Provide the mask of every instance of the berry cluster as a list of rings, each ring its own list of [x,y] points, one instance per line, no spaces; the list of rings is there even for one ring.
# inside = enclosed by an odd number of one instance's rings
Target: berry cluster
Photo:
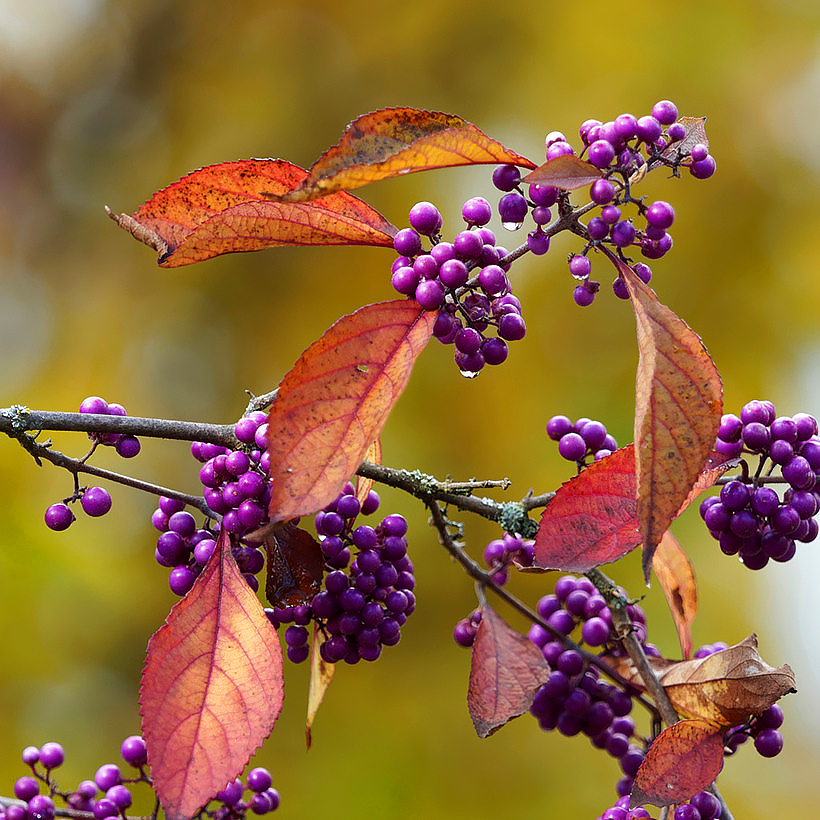
[[[580,468],[584,466],[588,457],[598,460],[618,449],[617,441],[608,431],[603,423],[583,417],[574,422],[565,415],[557,415],[550,418],[546,428],[549,438],[557,442],[560,455],[567,460],[576,462]]]
[[[374,661],[379,657],[383,646],[392,646],[399,642],[401,628],[415,608],[413,565],[407,553],[407,522],[400,514],[387,515],[378,525],[356,524],[358,516],[374,514],[380,505],[378,495],[371,490],[361,503],[351,482],[336,499],[315,516],[315,524],[328,573],[324,576],[323,587],[308,604],[286,607],[278,606],[267,612],[274,625],[290,623],[285,632],[286,652],[291,661],[298,663],[308,658],[309,625],[312,620],[317,623],[325,638],[320,648],[321,657],[328,663],[343,661],[352,665],[360,660]]]
[[[728,455],[750,454],[759,456],[759,465],[753,477],[744,480],[734,479],[723,485],[719,495],[706,498],[700,505],[700,513],[710,532],[726,555],[737,555],[748,569],[761,569],[771,560],[785,563],[795,555],[797,542],[811,542],[818,536],[818,524],[814,517],[820,509],[820,440],[817,422],[813,416],[804,413],[777,417],[774,405],[769,401],[753,400],[744,405],[739,416],[729,413],[722,417],[716,444],[717,450]],[[779,467],[782,477],[788,485],[781,499],[773,487],[764,483],[763,479],[771,477],[775,467]]]
[[[716,797],[708,792],[704,791],[696,794],[685,804],[679,805],[672,816],[676,820],[714,820],[720,816],[721,808],[720,803]],[[596,820],[643,820],[651,817],[647,809],[643,807],[629,808],[629,796],[622,796],[615,805],[601,814]]]
[[[51,505],[47,508],[44,517],[47,527],[55,531],[64,531],[77,519],[69,505],[79,499],[83,512],[92,517],[98,517],[104,515],[111,509],[112,501],[109,492],[104,488],[96,486],[84,488],[78,488],[75,494],[61,501]]]
[[[132,435],[105,433],[88,433],[89,437],[93,444],[98,445],[113,446],[118,454],[125,458],[133,458],[140,452],[141,446],[138,438]],[[127,412],[121,404],[115,403],[109,403],[103,398],[96,396],[91,396],[83,400],[78,411],[84,414],[94,414],[118,416],[127,416]]]
[[[512,295],[507,273],[509,265],[501,264],[508,250],[496,244],[494,233],[486,226],[493,212],[487,199],[475,197],[465,203],[461,212],[468,227],[457,234],[451,242],[441,241],[442,217],[435,205],[425,201],[417,203],[409,212],[410,227],[400,230],[394,238],[394,247],[399,255],[392,266],[392,285],[399,293],[413,297],[427,311],[438,311],[433,333],[443,344],[454,344],[456,365],[465,376],[474,377],[484,366],[502,364],[508,356],[508,342],[522,339],[527,331],[521,312],[520,301]],[[430,250],[422,248],[422,237],[429,238]],[[492,326],[495,336],[485,335]]]
[[[59,743],[49,742],[40,747],[29,746],[22,751],[22,760],[31,770],[31,774],[18,778],[14,786],[14,796],[23,803],[8,805],[0,813],[3,820],[54,820],[55,814],[64,814],[69,811],[90,813],[96,820],[118,817],[126,819],[126,811],[133,803],[132,787],[140,782],[150,786],[152,782],[147,770],[147,754],[145,742],[140,735],[127,737],[121,744],[121,755],[124,762],[138,771],[135,777],[125,777],[118,764],[108,763],[99,767],[92,779],[82,780],[74,790],[62,791],[53,777],[53,771],[65,762],[65,751]],[[219,820],[245,817],[248,809],[257,814],[263,814],[278,808],[280,799],[277,791],[272,786],[271,773],[266,769],[259,767],[250,771],[246,779],[247,788],[252,794],[243,801],[244,788],[241,779],[235,780],[197,813],[197,818],[208,817]],[[65,809],[57,809],[57,801],[65,805]],[[41,793],[41,787],[45,787],[47,793]]]
[[[596,748],[604,749],[619,761],[623,774],[618,784],[618,793],[623,796],[631,791],[634,777],[645,756],[644,743],[636,744],[635,723],[629,716],[632,709],[632,693],[601,680],[597,669],[589,665],[581,654],[536,623],[529,630],[529,639],[539,647],[552,670],[548,679],[535,695],[530,711],[544,730],[556,729],[566,737],[584,733]],[[559,634],[569,637],[580,626],[579,642],[614,656],[623,652],[614,630],[611,615],[604,599],[587,578],[565,575],[557,580],[553,593],[540,598],[536,608],[539,616]],[[647,654],[659,654],[654,646],[646,643],[646,617],[639,605],[629,605],[626,610],[633,623],[634,629]]]
[[[184,502],[163,496],[152,516],[153,526],[162,533],[158,537],[155,557],[159,565],[170,568],[169,585],[174,593],[181,596],[189,591],[213,552],[221,529],[232,534],[232,552],[244,577],[254,591],[258,590],[258,573],[264,568],[264,554],[255,546],[242,538],[267,522],[270,492],[267,474],[268,457],[265,451],[267,427],[265,412],[255,411],[244,417],[234,427],[238,440],[249,450],[228,448],[203,442],[194,442],[191,448],[193,456],[201,463],[200,477],[207,506],[221,518],[221,524],[211,528],[198,528],[194,516],[186,510]]]

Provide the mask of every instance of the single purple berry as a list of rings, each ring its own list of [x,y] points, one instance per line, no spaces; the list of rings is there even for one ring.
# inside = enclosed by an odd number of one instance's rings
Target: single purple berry
[[[600,205],[605,205],[613,200],[615,193],[615,188],[613,183],[607,179],[597,179],[590,187],[589,194],[593,202]]]
[[[615,157],[615,151],[611,143],[602,139],[598,139],[589,146],[588,153],[588,160],[597,167],[602,169],[608,167]]]
[[[452,242],[457,253],[461,258],[474,261],[479,258],[483,250],[484,244],[479,234],[476,231],[467,230],[459,232],[454,238]]]
[[[427,201],[422,201],[414,205],[410,210],[408,219],[409,223],[419,234],[426,235],[430,235],[438,232],[442,225],[442,217],[435,205]]]
[[[660,200],[654,202],[648,207],[645,215],[648,225],[658,228],[668,229],[673,224],[675,215],[673,207],[667,202]]]
[[[519,192],[511,192],[500,198],[498,205],[498,210],[504,227],[520,226],[526,216],[528,211],[528,207],[526,199]]]
[[[697,179],[705,179],[709,178],[715,173],[716,167],[716,162],[711,155],[707,155],[707,157],[703,160],[691,163],[689,167],[690,174]]]
[[[550,237],[539,229],[528,233],[527,240],[528,249],[535,255],[543,255],[549,250],[550,242]]]
[[[754,744],[755,748],[761,756],[769,758],[778,755],[783,747],[783,738],[781,733],[776,729],[764,729],[757,734],[754,740]]]
[[[672,102],[668,100],[661,100],[654,105],[652,109],[652,115],[661,125],[669,125],[675,122],[678,117],[678,110],[676,105]]]
[[[526,334],[526,324],[520,314],[514,313],[506,313],[500,317],[498,324],[498,335],[503,339],[509,341],[515,341],[523,339]]]
[[[638,118],[637,123],[636,134],[642,141],[650,145],[660,138],[662,133],[662,125],[654,116],[648,115]]]
[[[115,764],[104,764],[98,768],[95,774],[94,779],[97,785],[102,791],[106,791],[113,786],[119,784],[122,779],[121,773],[119,767]]]
[[[55,808],[53,800],[49,796],[37,794],[29,800],[27,809],[28,815],[33,820],[53,820],[55,813]]]
[[[14,794],[19,800],[30,801],[35,795],[39,794],[39,783],[33,776],[24,776],[17,779],[13,788]]]
[[[415,291],[415,296],[416,300],[423,309],[430,311],[438,309],[444,300],[444,289],[438,280],[425,280],[418,285]]]
[[[75,519],[74,515],[70,508],[65,503],[59,502],[48,507],[45,513],[45,522],[48,528],[54,531],[62,531],[68,528]]]
[[[572,432],[566,434],[559,439],[558,447],[560,455],[564,458],[570,461],[579,461],[583,459],[587,451],[587,445],[583,438],[577,433]]]
[[[621,221],[612,226],[610,233],[613,244],[619,247],[625,247],[632,244],[634,241],[636,233],[635,229],[631,222],[627,221]]]
[[[455,289],[463,286],[467,281],[469,277],[469,273],[467,267],[464,262],[458,259],[451,259],[442,263],[439,272],[439,279],[441,284],[448,288]]]
[[[83,494],[81,498],[81,504],[85,513],[93,517],[98,517],[107,513],[111,508],[112,503],[110,495],[106,489],[99,487],[89,487]]]
[[[583,284],[576,287],[573,292],[573,298],[577,305],[584,307],[591,305],[594,300],[596,290],[588,288]]]
[[[548,420],[546,429],[549,438],[555,441],[559,441],[564,435],[573,432],[573,423],[566,415],[555,415]]]
[[[550,207],[556,203],[558,199],[559,189],[552,186],[547,186],[536,184],[531,184],[528,189],[529,197],[536,206],[543,207]]]
[[[394,289],[402,295],[411,296],[415,295],[416,289],[420,281],[420,277],[413,267],[405,266],[398,269],[392,274],[391,283]]]
[[[465,202],[462,208],[462,216],[465,222],[471,225],[483,226],[489,222],[492,216],[492,209],[490,204],[484,197],[473,197]]]
[[[586,226],[591,239],[596,240],[604,239],[609,234],[609,225],[604,220],[599,217],[593,217],[588,222]]]
[[[84,399],[81,403],[79,409],[79,413],[90,414],[108,414],[108,402],[102,398],[97,396],[91,396]]]
[[[488,265],[479,272],[479,283],[484,291],[488,296],[497,296],[507,291],[509,287],[509,281],[503,270],[498,265]]]
[[[185,595],[192,588],[197,576],[195,573],[186,566],[175,566],[169,574],[169,586],[172,592],[181,597]],[[100,788],[104,788],[101,784]]]
[[[126,763],[134,767],[138,767],[147,764],[147,751],[145,742],[140,735],[133,735],[126,738],[121,745],[121,754]]]
[[[419,235],[413,228],[405,228],[396,233],[393,244],[395,249],[399,254],[404,256],[413,257],[421,252],[421,240]]]
[[[132,797],[131,793],[127,787],[120,784],[113,786],[106,791],[105,799],[112,801],[119,809],[127,809],[132,803]]]
[[[129,435],[122,435],[116,443],[115,448],[117,453],[124,458],[132,458],[139,454],[141,447],[140,441],[137,437]]]
[[[570,272],[572,276],[578,279],[586,279],[589,275],[591,271],[591,262],[588,257],[581,255],[575,255],[570,258],[569,263]]]
[[[520,172],[517,166],[510,164],[499,166],[493,171],[492,180],[494,186],[501,191],[512,191],[520,181]]]

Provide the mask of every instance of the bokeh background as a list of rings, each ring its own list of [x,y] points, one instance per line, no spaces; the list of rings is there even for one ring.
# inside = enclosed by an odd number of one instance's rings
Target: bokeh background
[[[704,115],[719,171],[710,181],[648,179],[643,192],[676,205],[675,250],[654,266],[657,293],[701,334],[724,377],[727,411],[752,398],[772,398],[781,413],[820,412],[820,283],[816,262],[820,177],[820,7],[812,0],[756,0],[622,7],[599,3],[416,1],[412,3],[247,0],[234,4],[189,0],[0,0],[0,404],[74,410],[85,396],[97,393],[139,415],[228,422],[242,413],[246,394],[272,389],[305,347],[338,317],[370,301],[390,298],[390,252],[380,249],[286,249],[224,257],[190,268],[163,272],[152,254],[106,220],[102,206],[130,212],[157,190],[200,165],[246,157],[281,156],[307,167],[357,114],[393,104],[456,112],[517,151],[541,161],[544,133],[559,128],[573,139],[584,118],[647,113],[656,99],[672,98],[684,114]],[[613,802],[618,766],[584,739],[545,734],[526,716],[482,742],[474,734],[465,705],[469,655],[452,644],[451,626],[475,606],[472,585],[440,549],[418,504],[385,490],[383,509],[408,515],[418,576],[418,607],[399,644],[375,664],[340,668],[315,724],[313,749],[303,748],[306,669],[287,665],[286,709],[257,760],[272,769],[285,817],[521,818],[541,815],[592,819]],[[3,522],[0,531],[0,793],[10,794],[23,746],[58,739],[68,748],[63,782],[69,787],[118,755],[120,739],[138,730],[137,691],[145,644],[175,599],[153,557],[152,498],[113,486],[114,511],[103,519],[80,518],[66,533],[50,533],[41,520],[45,506],[71,493],[71,477],[34,462],[11,440],[0,443]],[[577,245],[561,237],[545,257],[524,260],[513,269],[529,330],[504,366],[468,382],[459,375],[447,350],[431,342],[383,435],[385,463],[445,476],[513,479],[509,498],[552,489],[570,474],[543,430],[552,413],[601,418],[623,444],[631,438],[636,351],[632,312],[608,292],[613,273],[598,259],[593,266],[603,292],[592,308],[575,308],[565,259]],[[793,665],[801,692],[784,700],[786,745],[781,757],[767,762],[747,746],[726,764],[721,786],[737,818],[808,817],[816,810],[820,687],[816,595],[819,545],[802,545],[795,561],[754,574],[721,554],[692,509],[674,528],[696,565],[701,597],[695,642],[736,641],[756,631],[766,660]],[[488,167],[438,171],[380,183],[358,192],[400,227],[419,198],[437,202],[454,232],[463,200],[475,194],[492,196]],[[184,444],[143,441],[143,453],[127,465],[107,451],[94,460],[181,489],[197,490],[197,467]],[[651,636],[670,657],[679,650],[659,589],[646,591]],[[634,594],[643,594],[635,555],[611,570]],[[467,521],[466,537],[477,554],[497,530]],[[85,452],[84,436],[57,433],[54,445],[75,456]],[[533,602],[553,581],[539,576],[514,587]]]

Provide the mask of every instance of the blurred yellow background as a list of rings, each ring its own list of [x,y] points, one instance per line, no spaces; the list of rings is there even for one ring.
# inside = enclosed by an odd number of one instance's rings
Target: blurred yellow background
[[[360,2],[246,0],[235,4],[181,0],[0,0],[0,406],[76,410],[84,396],[98,394],[138,415],[228,422],[240,415],[247,395],[272,389],[305,347],[338,317],[370,301],[392,298],[389,251],[365,248],[285,249],[225,257],[172,272],[105,218],[103,207],[130,212],[157,190],[202,164],[278,155],[307,167],[359,113],[396,104],[457,113],[515,150],[541,162],[544,133],[559,128],[577,145],[577,127],[585,118],[648,113],[656,99],[671,98],[683,114],[704,116],[719,171],[710,181],[649,179],[640,193],[673,202],[675,250],[654,265],[653,285],[663,300],[700,333],[723,374],[728,411],[753,398],[772,398],[781,413],[820,412],[820,281],[816,268],[820,170],[820,7],[811,0],[763,0],[631,6],[598,3]],[[314,727],[314,747],[303,749],[306,668],[286,665],[286,709],[257,761],[270,767],[282,796],[281,817],[523,818],[541,815],[593,819],[613,802],[618,765],[583,739],[546,735],[526,716],[483,742],[473,732],[465,703],[469,658],[451,639],[452,625],[475,606],[472,585],[440,549],[419,506],[385,490],[383,509],[409,516],[419,604],[396,647],[375,664],[340,668]],[[0,793],[10,794],[23,746],[59,739],[69,755],[61,782],[68,788],[117,756],[121,739],[138,730],[137,691],[145,644],[175,599],[153,557],[152,498],[113,486],[114,511],[98,521],[82,517],[64,534],[44,527],[43,510],[73,489],[69,475],[35,464],[13,441],[1,441],[0,609],[4,634],[0,680]],[[458,375],[449,349],[431,342],[383,435],[384,463],[446,476],[513,479],[510,498],[554,488],[571,474],[543,430],[553,413],[600,418],[623,444],[630,440],[636,353],[632,312],[608,291],[614,273],[598,258],[592,265],[603,291],[591,308],[575,308],[565,258],[578,244],[562,236],[545,257],[526,258],[512,270],[529,331],[505,365],[468,382]],[[737,818],[808,817],[816,811],[820,680],[814,582],[820,569],[816,544],[801,546],[795,561],[754,574],[724,556],[691,510],[674,528],[696,565],[702,598],[695,642],[735,641],[757,631],[764,659],[793,665],[801,692],[784,700],[786,746],[773,762],[746,747],[726,765],[720,784]],[[436,201],[454,232],[464,198],[492,194],[489,167],[445,170],[384,182],[357,192],[400,227],[418,199]],[[196,492],[198,467],[183,444],[143,441],[142,455],[127,464],[107,450],[96,463]],[[670,657],[678,648],[660,591],[653,586],[645,600],[651,636]],[[636,595],[642,592],[636,555],[612,571]],[[465,534],[476,555],[498,530],[469,521]],[[88,444],[81,435],[54,434],[55,447],[78,457]],[[552,579],[529,577],[514,588],[533,603]]]

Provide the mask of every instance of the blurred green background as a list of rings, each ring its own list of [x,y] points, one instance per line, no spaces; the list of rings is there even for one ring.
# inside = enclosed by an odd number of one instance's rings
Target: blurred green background
[[[545,132],[560,128],[575,142],[581,120],[644,113],[660,98],[673,98],[683,114],[704,115],[719,172],[707,182],[650,178],[641,193],[670,200],[677,210],[674,251],[653,265],[656,292],[701,334],[723,375],[728,411],[753,398],[772,398],[781,413],[820,412],[820,283],[816,268],[820,167],[820,9],[814,0],[758,0],[623,7],[600,3],[360,2],[246,0],[233,4],[187,0],[0,0],[0,405],[73,410],[91,393],[125,404],[130,414],[227,422],[241,414],[249,391],[273,388],[303,349],[337,318],[367,302],[390,298],[390,252],[378,249],[287,249],[224,257],[190,268],[163,272],[152,254],[106,220],[102,207],[131,212],[155,191],[201,165],[247,157],[280,156],[307,167],[357,114],[393,104],[455,112],[514,149],[540,162]],[[619,769],[584,739],[544,734],[525,716],[484,742],[475,738],[465,704],[469,656],[451,642],[452,625],[475,606],[472,585],[440,549],[419,506],[385,490],[383,509],[410,517],[419,604],[401,639],[377,664],[340,668],[315,724],[313,749],[303,749],[306,668],[287,666],[287,699],[280,723],[256,759],[273,770],[284,817],[521,818],[541,815],[591,819],[612,803]],[[81,518],[65,533],[51,533],[42,522],[45,507],[72,492],[71,478],[52,468],[38,469],[14,441],[0,442],[3,519],[0,555],[0,607],[4,633],[0,679],[0,793],[10,794],[22,746],[60,739],[68,751],[63,784],[69,787],[118,755],[120,739],[138,730],[137,691],[145,644],[175,600],[153,558],[152,498],[113,486],[114,512],[100,520]],[[560,412],[601,418],[623,444],[631,438],[636,348],[631,310],[608,292],[613,273],[597,258],[592,271],[604,287],[592,308],[575,308],[565,258],[578,244],[560,237],[546,257],[525,259],[513,269],[529,332],[505,365],[470,382],[460,377],[447,350],[432,342],[383,434],[384,462],[446,476],[514,479],[509,498],[552,489],[570,474],[543,430],[548,416]],[[806,817],[816,811],[820,680],[814,582],[820,568],[816,544],[802,546],[795,561],[754,574],[725,557],[691,510],[674,529],[696,563],[701,599],[695,642],[736,641],[756,631],[766,660],[793,665],[801,692],[784,700],[786,749],[772,762],[746,747],[726,765],[720,784],[737,818]],[[437,202],[453,232],[465,197],[492,194],[488,167],[440,171],[384,182],[358,192],[400,227],[419,198]],[[101,452],[95,462],[195,492],[198,467],[183,444],[144,442],[134,463]],[[672,657],[678,645],[659,590],[653,586],[646,598],[651,637]],[[635,595],[642,592],[636,555],[611,570]],[[476,554],[498,530],[468,521],[466,535]],[[86,449],[83,435],[55,434],[55,446],[79,457]],[[532,602],[552,581],[540,576],[515,585]]]

